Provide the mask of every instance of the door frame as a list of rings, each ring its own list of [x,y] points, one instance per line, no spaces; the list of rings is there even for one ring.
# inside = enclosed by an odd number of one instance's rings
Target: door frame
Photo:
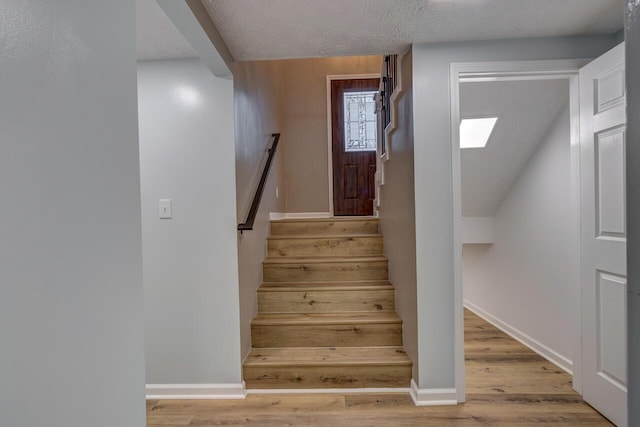
[[[572,215],[574,219],[571,231],[574,249],[574,258],[570,260],[575,292],[574,300],[577,317],[574,321],[573,365],[572,363],[573,388],[582,395],[581,313],[580,256],[580,177],[579,70],[591,59],[572,59],[566,60],[518,61],[450,63],[450,115],[451,163],[453,206],[454,316],[454,347],[455,383],[458,402],[465,402],[464,319],[463,284],[462,280],[461,197],[461,169],[459,141],[460,104],[459,93],[459,83],[466,82],[513,81],[532,80],[568,80],[570,87],[570,181],[571,189],[570,202]]]
[[[332,138],[332,128],[331,105],[331,84],[333,80],[347,80],[364,79],[381,78],[381,73],[371,73],[369,74],[357,74],[335,75],[326,75],[326,82],[327,106],[327,119],[328,163],[328,179],[329,215],[334,217],[333,182],[333,161]]]

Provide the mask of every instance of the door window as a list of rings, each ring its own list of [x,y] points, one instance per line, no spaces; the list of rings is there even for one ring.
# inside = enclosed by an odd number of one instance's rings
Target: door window
[[[375,107],[375,98],[376,91],[360,91],[356,92],[346,92],[343,94],[344,116],[345,152],[369,151],[375,151],[377,146],[377,123]]]

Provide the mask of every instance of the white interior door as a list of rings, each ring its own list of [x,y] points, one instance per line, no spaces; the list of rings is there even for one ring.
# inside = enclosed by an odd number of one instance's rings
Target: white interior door
[[[627,426],[626,367],[626,296],[627,282],[626,271],[625,162],[625,102],[624,43],[583,67],[580,72],[580,159],[581,181],[581,271],[582,293],[581,310],[582,328],[583,396],[586,401],[617,425],[623,427]]]

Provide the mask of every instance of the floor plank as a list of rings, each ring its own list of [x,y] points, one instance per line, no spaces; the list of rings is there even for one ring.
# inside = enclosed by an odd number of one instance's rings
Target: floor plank
[[[147,402],[147,427],[168,426],[202,427],[218,425],[233,426],[421,426],[499,426],[536,426],[542,424],[552,424],[556,426],[612,426],[609,422],[587,404],[571,389],[571,377],[561,370],[483,320],[467,311],[465,315],[465,336],[467,403],[455,406],[415,407],[407,393],[358,394],[289,394],[249,395],[246,400],[195,400],[157,400]]]

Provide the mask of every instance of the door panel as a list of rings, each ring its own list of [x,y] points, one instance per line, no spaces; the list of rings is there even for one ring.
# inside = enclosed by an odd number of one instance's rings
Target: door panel
[[[620,45],[584,67],[580,72],[580,157],[581,191],[581,277],[582,367],[583,395],[585,400],[616,424],[623,427],[627,425],[626,384],[626,240],[625,193],[625,119],[624,45]]]
[[[596,219],[599,236],[607,236],[625,238],[625,200],[624,155],[625,151],[624,142],[625,138],[624,125],[596,135],[596,178],[597,182],[596,191],[597,206]]]
[[[352,136],[364,132],[371,133],[371,123],[364,125],[360,128],[357,123],[351,122],[345,126],[345,114],[356,115],[363,112],[353,105],[345,113],[344,94],[351,92],[378,91],[379,79],[351,79],[349,80],[331,80],[332,150],[334,215],[338,216],[351,215],[372,215],[375,193],[376,149],[365,151],[348,151],[345,136],[347,129]],[[377,137],[377,129],[373,128],[373,132]]]
[[[343,198],[346,200],[351,200],[358,199],[359,193],[358,189],[359,187],[358,183],[359,175],[359,164],[344,164],[343,167],[343,177],[344,193]]]
[[[618,350],[626,347],[625,320],[625,313],[619,308],[625,304],[626,277],[602,271],[597,271],[597,321],[598,363],[597,370],[604,380],[617,386],[621,389],[625,389],[626,379],[626,363],[625,354]]]

